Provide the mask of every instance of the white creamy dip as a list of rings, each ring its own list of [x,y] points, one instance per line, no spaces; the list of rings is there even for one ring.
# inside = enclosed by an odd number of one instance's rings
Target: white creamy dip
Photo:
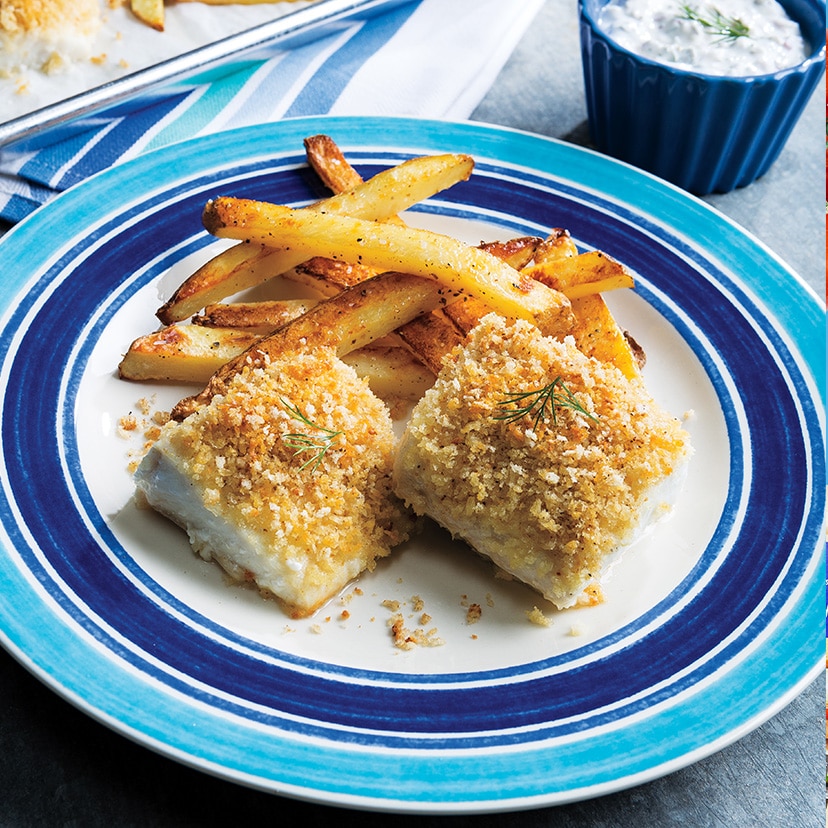
[[[791,19],[776,0],[674,0],[666,4],[661,0],[611,0],[603,8],[597,21],[598,26],[623,48],[652,60],[709,75],[736,76],[768,74],[798,64],[808,56],[808,50],[798,24]],[[724,19],[726,32],[731,29],[727,23],[737,21],[748,29],[745,36],[731,37],[721,33],[718,26]],[[687,19],[687,8],[692,15],[714,25],[707,26],[695,19]]]

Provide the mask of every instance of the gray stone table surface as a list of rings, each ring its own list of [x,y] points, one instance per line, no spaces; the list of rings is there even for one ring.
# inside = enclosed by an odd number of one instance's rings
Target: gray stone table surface
[[[0,650],[0,828],[20,826],[126,826],[300,825],[310,828],[350,820],[365,826],[480,828],[487,826],[522,828],[591,826],[595,828],[679,826],[802,828],[824,825],[824,679],[820,677],[768,722],[712,756],[647,784],[592,800],[514,813],[445,817],[360,813],[279,798],[206,776],[133,743],[86,717],[36,680],[10,656]],[[579,50],[575,0],[549,0],[472,118],[589,145]],[[742,190],[705,199],[748,230],[793,267],[822,297],[824,264],[822,89],[816,94],[779,160],[764,178]]]

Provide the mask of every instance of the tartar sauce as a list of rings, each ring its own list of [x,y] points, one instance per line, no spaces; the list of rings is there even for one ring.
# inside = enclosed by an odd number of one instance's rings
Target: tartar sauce
[[[603,8],[597,22],[600,28],[623,48],[654,61],[709,75],[736,76],[768,74],[798,64],[808,56],[808,50],[798,24],[791,19],[776,0],[674,0],[665,7],[663,0],[611,0]],[[741,31],[741,36],[731,36]]]

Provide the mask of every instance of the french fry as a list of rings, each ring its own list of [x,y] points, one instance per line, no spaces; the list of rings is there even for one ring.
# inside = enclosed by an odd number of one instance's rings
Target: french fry
[[[318,347],[333,347],[340,357],[379,339],[414,318],[456,300],[458,293],[429,280],[405,273],[385,272],[317,304],[306,313],[257,342],[243,353],[220,367],[200,393],[183,399],[173,408],[172,417],[180,421],[209,402],[215,394],[223,393],[235,374],[247,367],[265,364],[270,358],[290,352],[302,352]]]
[[[618,325],[601,294],[593,294],[574,299],[572,304],[576,319],[572,332],[577,346],[583,353],[602,362],[613,364],[628,378],[638,377],[644,360],[643,352]]]
[[[377,274],[377,270],[362,264],[357,264],[319,256],[310,259],[283,274],[286,279],[309,289],[319,296],[328,297]],[[533,258],[533,252],[542,239],[534,237],[520,237],[502,242],[498,241],[480,244],[480,248],[496,256],[517,269],[522,267]]]
[[[536,256],[534,262],[524,269],[525,273],[564,294],[573,302],[577,299],[616,289],[634,287],[634,279],[631,273],[620,263],[603,253],[595,251],[572,255],[569,240],[562,245],[556,245],[552,248],[546,247],[540,257]],[[489,310],[484,302],[469,296],[447,308],[446,313],[462,332],[468,333]],[[596,303],[585,303],[584,308],[599,307]],[[602,320],[610,310],[606,309],[600,313]]]
[[[260,336],[248,329],[242,330],[222,327],[210,328],[185,324],[175,324],[155,333],[140,337],[133,342],[119,365],[119,374],[122,379],[141,381],[169,381],[203,386],[222,365],[237,357],[259,340]],[[372,345],[342,356],[342,360],[354,367],[358,375],[368,380],[369,386],[379,397],[417,400],[434,381],[434,375],[404,347],[376,347]]]
[[[192,318],[193,324],[211,327],[241,329],[264,336],[271,334],[278,328],[300,316],[316,304],[318,300],[290,299],[286,300],[266,300],[258,302],[221,303],[206,307],[204,313]],[[395,347],[403,347],[402,341],[394,333],[372,342],[372,346]]]
[[[568,256],[555,260],[529,266],[525,272],[533,278],[547,285],[563,292],[572,300],[580,297],[622,288],[634,288],[634,278],[628,269],[616,260],[601,251],[590,251],[573,256]]]
[[[264,334],[269,333],[306,312],[315,304],[315,300],[293,299],[255,302],[244,302],[228,304],[219,303],[207,306],[203,313],[193,318],[193,324],[202,326],[218,328],[240,328]]]
[[[475,297],[467,296],[460,301],[454,303],[445,309],[446,315],[463,335],[472,330],[478,323],[490,310],[486,304]]]
[[[364,264],[381,270],[398,271],[436,280],[448,288],[475,296],[502,315],[532,320],[544,332],[551,335],[564,335],[572,322],[570,303],[564,295],[526,276],[490,253],[467,245],[457,239],[417,228],[372,222],[344,215],[295,209],[247,199],[219,198],[207,203],[203,213],[203,223],[208,231],[222,238],[246,239],[260,244],[286,247],[304,259],[317,255]]]
[[[398,328],[396,333],[405,345],[416,357],[436,375],[440,371],[444,357],[457,345],[462,344],[463,335],[443,310],[437,310],[419,316]],[[455,301],[450,307],[460,303]]]
[[[382,220],[393,216],[416,203],[468,177],[473,169],[473,160],[466,154],[442,154],[411,159],[381,172],[356,187],[304,208],[302,212],[340,213],[372,220]],[[165,324],[184,320],[206,306],[288,271],[316,253],[305,254],[289,249],[275,249],[265,241],[260,243],[235,245],[219,254],[193,273],[157,312],[158,318]]]
[[[534,259],[535,263],[539,265],[577,255],[578,250],[568,230],[561,228],[553,228],[547,236],[536,249]]]
[[[403,347],[377,347],[372,344],[344,355],[340,358],[347,364],[351,365],[359,376],[367,379],[370,388],[379,397],[386,400],[398,399],[416,402],[434,382],[435,374],[425,367],[420,360],[415,357]]]
[[[363,180],[359,173],[353,168],[331,136],[320,134],[304,138],[304,145],[307,159],[309,164],[319,177],[323,184],[334,193],[340,193],[356,187]]]
[[[479,245],[480,248],[502,260],[517,270],[522,270],[535,258],[538,250],[545,242],[541,238],[532,236],[523,236],[501,241],[485,242]]]
[[[181,324],[166,327],[158,331],[138,338],[130,346],[119,365],[119,376],[124,379],[143,381],[154,380],[173,381],[203,385],[222,366],[256,343],[261,337],[254,332],[236,329],[216,329],[196,325]]]
[[[165,22],[165,12],[163,0],[130,0],[130,8],[134,15],[142,22],[159,31],[163,31]]]
[[[284,278],[296,284],[302,285],[320,297],[330,297],[343,290],[378,274],[376,269],[361,265],[318,256],[310,259],[283,274]]]

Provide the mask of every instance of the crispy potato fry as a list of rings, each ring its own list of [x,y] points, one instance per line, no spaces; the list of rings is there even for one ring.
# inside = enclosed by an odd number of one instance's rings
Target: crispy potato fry
[[[411,159],[381,172],[356,187],[305,208],[300,212],[340,213],[372,220],[380,220],[395,216],[412,205],[468,177],[473,169],[473,160],[466,154],[442,154]],[[158,318],[165,324],[184,320],[204,307],[290,270],[318,252],[300,253],[295,250],[275,249],[265,241],[257,244],[240,244],[223,251],[192,274],[157,312]]]
[[[462,334],[443,310],[437,310],[418,317],[397,330],[397,336],[410,351],[435,374],[439,372],[444,357],[454,347],[462,342]],[[305,139],[306,155],[309,163],[325,185],[335,193],[352,187],[362,179],[334,141],[328,135],[316,135]],[[355,283],[358,279],[361,270],[370,273],[368,268],[338,262],[321,257],[317,257],[293,270],[288,277],[328,296]],[[481,247],[517,269],[522,268],[532,260],[538,247],[545,243],[540,237],[522,237],[500,242],[482,243]]]
[[[284,278],[296,284],[302,285],[320,297],[330,297],[343,290],[377,275],[377,270],[364,265],[341,261],[319,256],[310,259],[283,274]]]
[[[462,340],[461,332],[444,311],[434,311],[430,320],[426,314],[413,320],[400,328],[396,333],[400,340],[419,359],[432,370],[438,371],[443,358],[451,348]],[[314,257],[286,274],[286,278],[304,286],[323,296],[331,296],[377,273],[374,269],[322,257]],[[532,260],[534,252],[542,240],[536,237],[522,237],[500,242],[482,243],[480,247],[517,268]],[[454,307],[471,303],[477,308],[478,318],[489,310],[481,301],[465,296],[445,309],[453,316]],[[470,325],[467,329],[460,326],[461,330],[470,330]]]
[[[525,272],[537,280],[566,294],[571,300],[579,297],[621,288],[634,288],[634,278],[628,269],[610,256],[599,251],[590,251],[577,255],[564,257],[529,266]]]
[[[240,328],[262,333],[269,333],[306,312],[315,304],[315,300],[294,299],[224,304],[220,303],[207,306],[202,314],[193,318],[193,324],[207,327],[226,328]]]
[[[417,228],[376,223],[343,215],[295,209],[246,199],[218,198],[205,205],[203,223],[208,231],[220,237],[252,240],[260,244],[286,247],[306,259],[314,255],[356,262],[383,270],[394,270],[436,280],[449,288],[476,296],[492,309],[509,317],[518,317],[534,321],[546,334],[559,335],[565,334],[572,322],[570,303],[564,295],[526,276],[490,253],[467,245],[457,239]]]
[[[490,253],[508,264],[517,270],[523,270],[536,256],[537,250],[545,243],[541,238],[532,236],[517,237],[503,241],[483,242],[478,246],[483,250]]]
[[[344,192],[358,185],[363,180],[359,173],[353,168],[340,149],[330,136],[322,134],[308,137],[304,139],[304,145],[308,162],[317,174],[324,185],[334,193]]]
[[[221,327],[211,328],[181,324],[176,324],[135,340],[119,365],[119,375],[124,379],[140,381],[167,381],[204,385],[220,367],[241,354],[262,337],[252,331]],[[435,375],[403,347],[376,347],[372,345],[342,356],[343,361],[353,366],[358,375],[368,380],[370,388],[380,397],[417,400],[433,382]]]
[[[447,316],[463,335],[471,331],[478,323],[490,310],[487,305],[475,297],[466,296],[459,301],[452,304],[446,308],[445,312]]]
[[[397,399],[411,401],[417,401],[434,382],[435,374],[426,367],[404,347],[378,347],[373,343],[370,345],[344,355],[340,358],[347,364],[351,365],[359,376],[367,379],[370,388],[379,397],[386,400]]]
[[[462,344],[463,335],[443,310],[436,310],[419,316],[397,329],[397,334],[405,345],[413,354],[418,359],[436,375],[440,371],[444,357],[457,345]]]
[[[269,358],[295,351],[302,351],[323,346],[335,348],[339,356],[352,352],[382,337],[423,313],[427,313],[457,298],[457,292],[438,285],[434,281],[403,273],[383,273],[317,304],[306,313],[257,342],[246,351],[218,369],[201,393],[181,400],[171,412],[174,419],[181,420],[210,401],[215,394],[223,393],[235,374],[248,366],[263,365]]]
[[[613,364],[628,378],[640,376],[640,367],[643,363],[643,353],[637,346],[620,328],[602,296],[598,293],[574,299],[572,304],[576,319],[572,334],[579,349],[585,354],[602,362]]]
[[[561,228],[553,228],[546,238],[541,243],[535,251],[534,262],[539,265],[564,258],[578,255],[578,250],[568,230]]]
[[[542,245],[541,255],[536,255],[532,264],[525,268],[525,272],[567,296],[570,300],[624,287],[633,287],[634,281],[629,271],[616,261],[605,254],[596,251],[579,254],[571,254],[574,244],[570,245],[569,234],[562,231],[564,235],[558,236],[552,246]],[[464,297],[462,301],[454,303],[446,309],[446,314],[463,333],[468,333],[490,309],[476,297]],[[557,242],[560,238],[564,239],[563,245]]]
[[[237,329],[217,329],[194,325],[183,324],[166,327],[156,332],[140,337],[133,342],[119,365],[119,376],[124,379],[144,381],[149,380],[163,380],[203,384],[223,365],[256,343],[261,337],[254,332]]]
[[[163,0],[130,0],[130,8],[134,15],[142,22],[159,31],[163,31],[165,22],[165,12]]]
[[[312,258],[283,274],[286,279],[309,289],[319,296],[328,297],[377,274],[377,269],[362,265],[319,256]],[[535,237],[521,237],[502,242],[490,242],[481,244],[480,248],[494,255],[518,269],[532,260],[534,250],[541,240]]]

